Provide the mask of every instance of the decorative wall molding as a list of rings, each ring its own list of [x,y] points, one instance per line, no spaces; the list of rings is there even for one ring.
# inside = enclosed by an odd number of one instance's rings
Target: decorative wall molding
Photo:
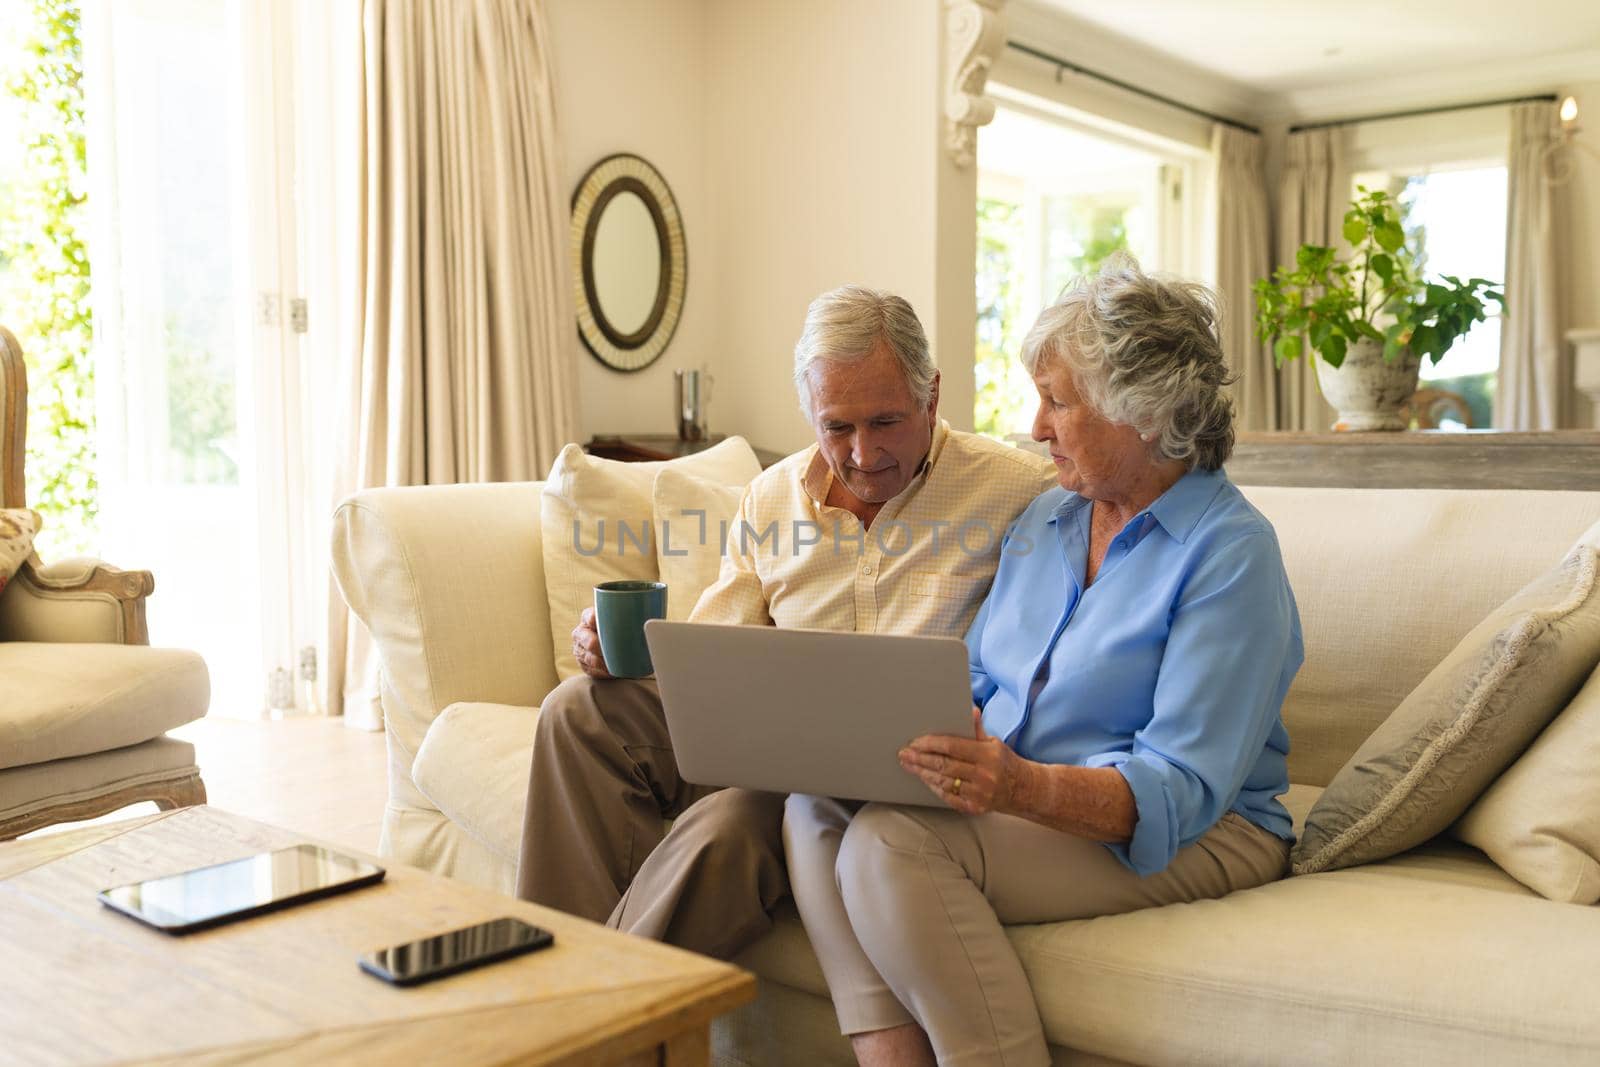
[[[1005,43],[1004,0],[946,0],[947,82],[944,107],[946,122],[945,148],[958,167],[967,168],[975,162],[976,130],[994,119],[995,102],[983,95],[988,75]]]

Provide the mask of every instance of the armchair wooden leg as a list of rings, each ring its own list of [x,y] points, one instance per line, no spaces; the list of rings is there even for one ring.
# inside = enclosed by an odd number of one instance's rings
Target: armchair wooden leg
[[[155,801],[159,810],[170,810],[176,808],[206,804],[207,794],[202,778],[195,774],[163,785],[160,794],[148,798]]]

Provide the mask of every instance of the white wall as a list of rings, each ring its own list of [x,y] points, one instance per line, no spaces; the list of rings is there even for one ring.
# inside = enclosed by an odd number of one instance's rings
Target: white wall
[[[787,450],[807,444],[812,434],[798,412],[791,380],[793,351],[808,303],[820,292],[849,282],[894,291],[909,300],[932,335],[939,320],[936,294],[939,6],[923,0],[821,0],[799,4],[773,0],[713,0],[709,22],[710,79],[708,145],[715,216],[709,220],[715,252],[724,268],[716,299],[723,351],[712,412],[714,428],[743,434],[764,447]],[[932,337],[937,352],[960,349],[957,338]],[[964,344],[970,378],[971,327]],[[965,284],[971,302],[971,254]],[[966,225],[975,226],[969,197]],[[972,418],[969,386],[966,421]]]
[[[580,398],[579,427],[583,441],[596,433],[674,431],[672,368],[715,364],[723,348],[716,299],[718,264],[710,239],[714,203],[708,191],[706,140],[707,90],[706,0],[551,0],[545,6],[555,78],[557,118],[565,186],[569,196],[593,164],[618,151],[639,155],[656,167],[671,188],[683,218],[688,248],[688,275],[683,316],[668,348],[654,364],[639,372],[619,373],[604,366],[583,346],[574,325],[569,341],[577,355]]]
[[[943,413],[957,426],[971,427],[975,172],[957,170],[941,150],[941,5],[930,0],[651,0],[552,0],[547,9],[557,78],[557,111],[569,189],[599,157],[621,150],[641,155],[661,170],[680,202],[690,254],[684,319],[666,352],[653,367],[627,376],[610,372],[572,339],[579,356],[581,433],[672,430],[672,367],[708,366],[716,380],[708,418],[713,432],[742,433],[758,446],[783,451],[808,444],[812,434],[797,410],[791,378],[792,354],[808,303],[819,293],[850,281],[898,292],[917,308],[945,374]]]

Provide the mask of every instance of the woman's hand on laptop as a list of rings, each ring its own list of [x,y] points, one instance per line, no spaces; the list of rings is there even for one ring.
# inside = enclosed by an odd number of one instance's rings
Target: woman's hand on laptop
[[[974,738],[945,735],[925,735],[917,738],[899,751],[899,759],[903,768],[919,777],[949,807],[967,814],[1011,811],[1013,789],[1024,761],[1002,741],[987,734],[983,726],[981,709],[973,706]]]
[[[572,634],[574,655],[579,666],[586,675],[598,679],[608,679],[612,677],[607,669],[602,651],[593,607],[586,607],[581,612],[578,626],[573,629]]]

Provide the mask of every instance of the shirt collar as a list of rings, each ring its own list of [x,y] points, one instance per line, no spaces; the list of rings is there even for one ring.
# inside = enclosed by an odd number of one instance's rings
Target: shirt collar
[[[1146,515],[1152,517],[1179,543],[1185,542],[1222,488],[1227,478],[1222,470],[1206,471],[1197,468],[1189,471],[1135,519],[1140,520]],[[1058,519],[1090,505],[1089,499],[1070,493],[1066,500],[1055,508],[1048,522],[1053,523]]]
[[[812,444],[802,479],[802,487],[817,505],[824,504],[834,479],[832,470],[821,453],[820,446]],[[901,494],[921,486],[930,474],[941,455],[949,435],[948,423],[940,418],[934,427],[929,450],[917,475]]]

